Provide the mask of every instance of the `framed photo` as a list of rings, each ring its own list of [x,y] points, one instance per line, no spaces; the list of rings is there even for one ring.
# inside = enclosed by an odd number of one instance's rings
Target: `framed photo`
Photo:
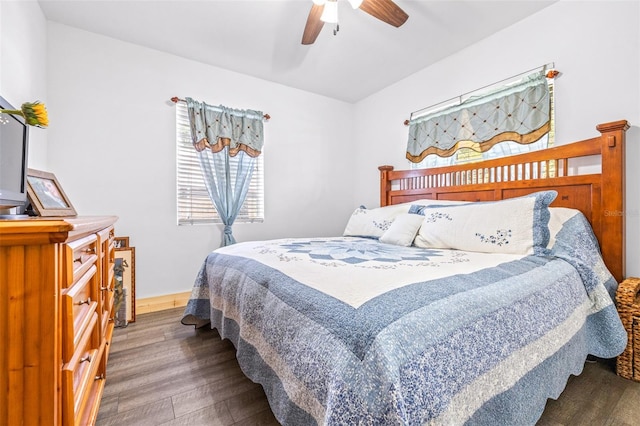
[[[126,237],[114,237],[114,247],[117,248],[124,248],[129,247],[129,238],[128,236]]]
[[[115,254],[114,276],[115,280],[115,304],[116,326],[125,326],[130,322],[135,322],[135,247],[115,247]]]
[[[32,169],[28,169],[27,176],[27,191],[28,197],[36,214],[40,216],[77,216],[76,212],[57,179],[53,173],[45,172]]]

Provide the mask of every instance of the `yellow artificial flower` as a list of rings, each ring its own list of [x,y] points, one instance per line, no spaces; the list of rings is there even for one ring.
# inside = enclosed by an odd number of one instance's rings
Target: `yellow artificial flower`
[[[42,128],[46,128],[49,123],[47,111],[45,105],[38,101],[30,103],[28,102],[23,103],[20,110],[12,110],[0,109],[0,113],[5,113],[23,116],[27,124],[33,126]]]

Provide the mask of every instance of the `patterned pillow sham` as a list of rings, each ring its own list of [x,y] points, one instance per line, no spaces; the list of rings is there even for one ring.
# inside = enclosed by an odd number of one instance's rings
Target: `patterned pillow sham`
[[[492,202],[480,202],[449,206],[431,206],[423,209],[425,217],[414,242],[416,246],[426,248],[445,248],[479,252],[517,254],[546,254],[550,236],[548,227],[550,216],[548,205],[557,197],[557,191],[541,191],[521,197]]]
[[[369,209],[363,206],[356,209],[351,216],[343,232],[343,236],[379,238],[387,231],[394,220],[396,216],[407,213],[410,206],[406,205],[395,205]]]
[[[420,215],[406,213],[408,214],[402,214],[396,217],[391,225],[379,239],[379,241],[384,243],[407,247],[412,245],[415,237],[423,221],[424,217]]]
[[[408,212],[412,205],[428,205],[432,204],[443,205],[441,200],[418,200],[406,203],[370,209],[361,206],[354,211],[349,219],[342,236],[379,238],[385,233],[397,216]],[[446,201],[445,204],[456,204],[461,203],[454,201]]]

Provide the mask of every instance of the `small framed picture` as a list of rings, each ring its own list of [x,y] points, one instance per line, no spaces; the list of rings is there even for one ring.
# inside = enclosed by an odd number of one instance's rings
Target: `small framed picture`
[[[40,216],[77,216],[76,212],[57,179],[53,173],[45,172],[32,169],[28,169],[27,176],[27,192],[29,199],[36,214]]]
[[[116,326],[125,326],[131,322],[135,322],[135,247],[123,247],[119,248],[115,248],[114,265],[115,291],[115,320]]]
[[[128,236],[124,237],[117,237],[117,235],[114,239],[114,247],[117,248],[124,248],[129,247],[129,238]]]

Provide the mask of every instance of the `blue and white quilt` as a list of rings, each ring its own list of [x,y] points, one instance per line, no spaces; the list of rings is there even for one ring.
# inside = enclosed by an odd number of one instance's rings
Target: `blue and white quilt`
[[[580,374],[588,353],[606,359],[620,354],[626,345],[626,336],[611,298],[618,284],[604,266],[594,235],[581,213],[564,222],[554,238],[550,255],[491,254],[451,250],[396,246],[365,238],[349,237],[293,239],[240,243],[213,251],[200,269],[182,322],[199,326],[208,323],[236,345],[238,362],[247,376],[263,386],[275,416],[284,425],[313,425],[534,424],[543,412],[547,398],[558,398],[570,374]]]

